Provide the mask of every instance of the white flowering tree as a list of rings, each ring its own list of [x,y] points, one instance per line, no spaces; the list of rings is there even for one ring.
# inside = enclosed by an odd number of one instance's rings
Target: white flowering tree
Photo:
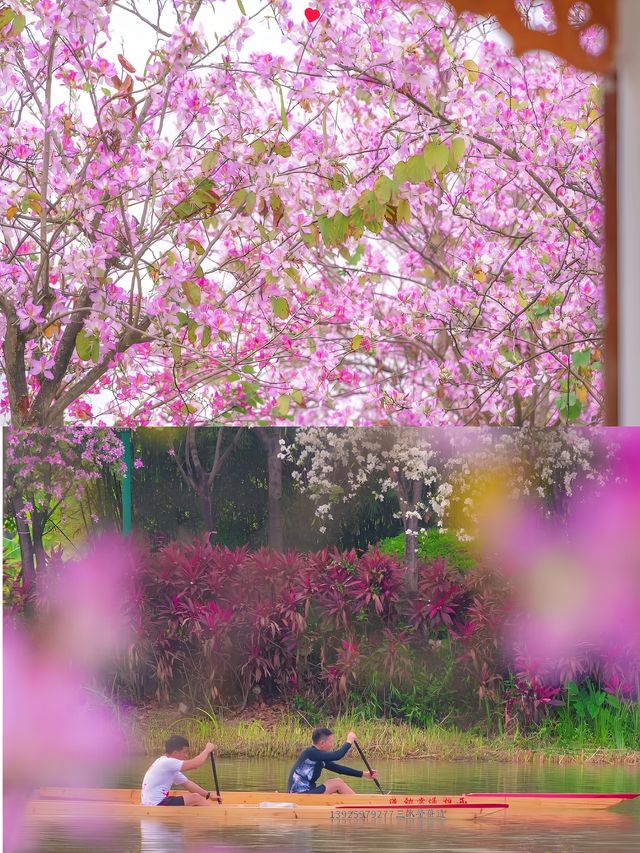
[[[416,540],[418,533],[435,520],[440,526],[452,485],[441,478],[444,472],[445,448],[438,430],[406,428],[381,429],[377,428],[325,429],[316,427],[299,430],[292,445],[281,440],[282,455],[298,464],[293,476],[303,490],[309,493],[316,502],[316,513],[322,533],[325,529],[324,522],[339,513],[339,506],[353,500],[360,490],[367,489],[381,502],[389,492],[396,495],[399,507],[398,516],[403,519],[406,532],[405,559],[408,567],[407,586],[414,590],[417,584],[416,561]]]
[[[367,489],[381,502],[388,493],[395,494],[406,534],[405,556],[408,589],[415,589],[417,584],[417,536],[429,526],[454,526],[460,539],[472,540],[480,520],[479,510],[492,488],[501,500],[535,500],[554,512],[563,512],[567,502],[584,481],[605,482],[615,444],[600,430],[542,430],[374,428],[328,429],[315,427],[298,430],[292,444],[281,440],[282,456],[295,462],[297,467],[293,475],[300,488],[314,498],[320,531],[324,532],[324,522],[340,512],[340,505],[354,499],[361,490]]]

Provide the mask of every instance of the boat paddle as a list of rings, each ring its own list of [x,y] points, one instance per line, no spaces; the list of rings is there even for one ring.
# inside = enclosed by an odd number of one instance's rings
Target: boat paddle
[[[354,744],[356,747],[360,756],[369,772],[372,773],[372,769],[367,760],[360,746],[356,740],[354,740]],[[372,779],[375,783],[381,794],[385,794],[377,778]]]
[[[214,756],[212,751],[210,754],[211,763],[216,791],[216,797],[219,804],[222,804],[222,800],[220,792],[216,766]]]

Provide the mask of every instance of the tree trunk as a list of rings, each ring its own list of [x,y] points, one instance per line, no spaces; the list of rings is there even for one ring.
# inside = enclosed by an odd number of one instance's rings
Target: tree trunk
[[[27,597],[33,594],[35,587],[35,555],[28,523],[24,517],[20,514],[22,510],[22,499],[16,495],[13,500],[14,516],[19,539],[21,559],[21,565],[22,585]]]
[[[284,548],[284,535],[282,509],[282,461],[279,457],[281,432],[280,428],[258,428],[258,434],[267,454],[268,490],[268,518],[267,527],[268,545],[271,549],[282,552]]]
[[[214,539],[214,512],[215,500],[213,494],[213,489],[215,481],[227,460],[236,448],[243,434],[243,428],[236,429],[234,437],[223,450],[224,436],[230,432],[231,428],[219,427],[217,432],[214,459],[209,471],[203,466],[197,446],[197,435],[195,427],[189,426],[186,431],[184,453],[184,466],[176,454],[175,460],[183,480],[195,493],[209,539],[212,544]]]
[[[418,586],[417,551],[417,534],[419,527],[419,518],[412,514],[407,519],[406,512],[416,513],[415,512],[422,496],[423,482],[415,480],[410,484],[410,499],[403,510],[405,527],[406,532],[405,539],[405,560],[407,567],[406,585],[408,591],[413,593],[417,592]]]
[[[33,547],[35,558],[36,567],[38,574],[43,573],[46,568],[46,554],[44,548],[43,538],[44,534],[44,528],[46,521],[46,515],[38,511],[32,511],[32,520],[31,527]]]
[[[214,522],[213,517],[213,502],[211,493],[207,490],[205,491],[200,491],[197,493],[199,509],[208,535],[211,541],[213,541],[212,533],[213,535],[215,532],[213,526]]]

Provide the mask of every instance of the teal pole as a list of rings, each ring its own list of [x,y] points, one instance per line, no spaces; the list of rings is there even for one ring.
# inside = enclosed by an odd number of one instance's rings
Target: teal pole
[[[132,494],[131,487],[133,471],[132,460],[131,429],[120,430],[120,437],[124,447],[124,459],[126,467],[126,473],[122,483],[122,532],[126,537],[131,533],[132,513]]]

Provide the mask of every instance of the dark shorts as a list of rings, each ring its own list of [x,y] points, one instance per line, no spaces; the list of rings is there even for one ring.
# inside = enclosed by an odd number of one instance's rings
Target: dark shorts
[[[301,791],[299,790],[295,791],[291,791],[288,793],[303,794],[324,794],[326,791],[326,785],[322,784],[306,790]]]
[[[157,805],[164,806],[184,806],[185,804],[183,796],[167,796]]]

